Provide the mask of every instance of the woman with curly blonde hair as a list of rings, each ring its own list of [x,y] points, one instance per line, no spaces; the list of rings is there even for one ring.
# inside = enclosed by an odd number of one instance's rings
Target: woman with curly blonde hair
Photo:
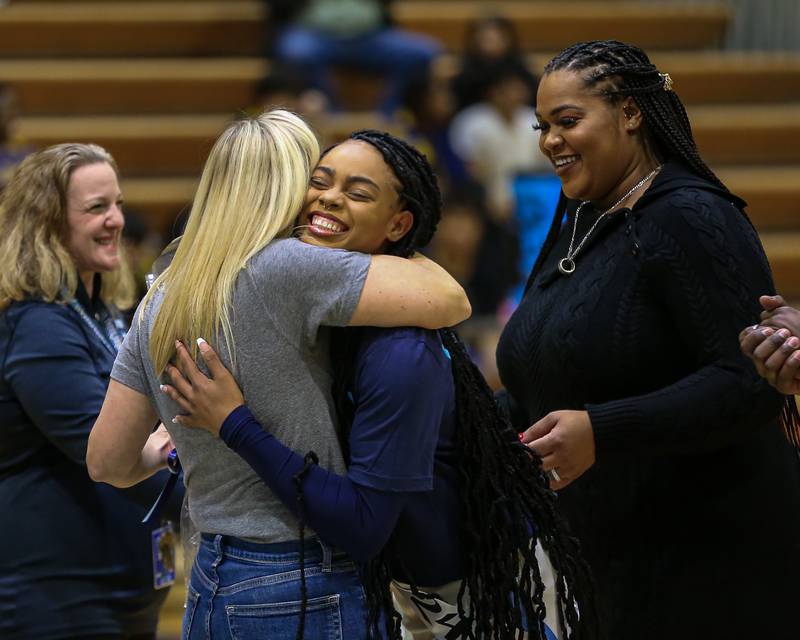
[[[121,252],[121,234],[124,224],[117,166],[106,150],[91,144],[60,144],[30,155],[21,163],[0,199],[0,376],[0,514],[0,635],[4,638],[154,638],[159,608],[167,592],[153,590],[150,529],[139,524],[146,507],[114,488],[91,481],[85,463],[88,434],[100,410],[114,359],[127,329],[117,309],[132,304],[133,284]],[[160,432],[148,439],[147,448],[156,458],[166,454],[167,437]],[[154,478],[152,495],[161,481]]]

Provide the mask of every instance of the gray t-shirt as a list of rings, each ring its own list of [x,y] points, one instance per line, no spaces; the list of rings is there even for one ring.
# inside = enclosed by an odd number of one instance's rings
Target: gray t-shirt
[[[349,322],[358,303],[370,263],[369,255],[315,247],[294,239],[276,240],[254,256],[239,276],[233,291],[231,320],[236,358],[234,368],[223,339],[203,336],[215,348],[240,385],[247,404],[262,425],[286,445],[301,454],[314,450],[319,457],[320,465],[339,474],[346,472],[335,432],[335,413],[332,401],[328,330],[320,325],[343,326]],[[112,371],[111,378],[149,397],[173,439],[183,466],[193,523],[201,532],[236,536],[259,542],[279,542],[298,538],[297,520],[242,459],[217,438],[203,430],[183,427],[170,421],[181,409],[161,391],[149,354],[149,338],[155,316],[163,299],[163,291],[158,291],[144,312],[141,323],[139,309]]]

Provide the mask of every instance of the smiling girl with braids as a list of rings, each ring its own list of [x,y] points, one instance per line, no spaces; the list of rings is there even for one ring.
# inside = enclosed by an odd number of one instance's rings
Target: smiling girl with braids
[[[235,370],[253,412],[289,445],[303,452],[315,451],[321,464],[341,472],[345,470],[332,409],[328,327],[365,324],[387,326],[417,324],[437,329],[469,316],[469,304],[461,288],[441,268],[420,257],[373,256],[312,246],[290,237],[320,151],[309,126],[293,113],[277,110],[230,124],[217,140],[206,163],[185,232],[170,265],[159,275],[139,309],[114,365],[106,399],[89,438],[87,464],[93,480],[129,487],[156,465],[142,450],[158,414],[167,425],[182,460],[192,522],[203,535],[189,581],[183,632],[184,638],[288,638],[306,629],[306,640],[353,637],[362,630],[365,613],[362,585],[352,559],[319,540],[298,538],[298,514],[282,504],[243,460],[206,433],[169,422],[179,409],[159,388],[163,371],[176,352],[176,339],[193,342],[199,336],[213,336],[227,365]]]
[[[306,521],[322,539],[361,560],[369,614],[367,636],[400,638],[399,620],[392,606],[391,583],[408,638],[518,638],[529,620],[529,638],[592,638],[596,622],[586,570],[555,509],[554,497],[538,464],[500,413],[485,382],[452,330],[366,328],[341,331],[333,341],[333,359],[338,365],[334,394],[340,414],[341,440],[349,468],[345,477],[314,466],[307,468],[301,494]],[[437,181],[425,157],[402,140],[377,131],[361,131],[327,151],[313,173],[302,221],[305,241],[323,246],[407,256],[430,242],[442,211]],[[253,418],[234,379],[219,363],[213,351],[203,343],[202,350],[213,380],[202,375],[184,348],[179,350],[178,364],[188,381],[173,366],[168,370],[174,385],[164,388],[186,413],[175,419],[185,426],[200,426],[220,437],[252,466],[287,505],[295,506],[297,493],[291,476],[304,467],[303,458],[283,445]]]
[[[531,274],[523,300],[505,328],[497,350],[499,372],[507,390],[515,427],[527,430],[523,440],[541,455],[573,531],[579,537],[595,579],[606,635],[614,640],[796,638],[797,576],[800,569],[800,464],[778,423],[784,399],[759,378],[751,363],[739,352],[738,331],[759,321],[759,294],[774,291],[767,260],[741,200],[730,193],[700,157],[683,106],[668,75],[659,71],[639,48],[615,41],[580,43],[561,52],[546,66],[536,99],[541,152],[551,160],[564,191],[545,244]]]

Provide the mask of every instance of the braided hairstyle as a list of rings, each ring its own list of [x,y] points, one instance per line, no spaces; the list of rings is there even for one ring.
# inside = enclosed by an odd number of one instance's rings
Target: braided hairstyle
[[[613,105],[629,97],[633,98],[642,113],[644,121],[645,143],[651,145],[660,162],[678,161],[696,175],[727,191],[726,187],[700,156],[684,105],[672,88],[671,80],[667,74],[660,73],[644,51],[635,46],[615,40],[581,42],[566,48],[549,61],[544,70],[544,75],[557,71],[570,71],[582,73],[587,90],[596,90]],[[528,282],[529,287],[556,241],[567,205],[567,199],[562,196],[548,234]]]
[[[440,330],[441,340],[451,357],[457,416],[456,446],[460,504],[464,578],[458,597],[459,613],[470,618],[468,638],[505,639],[520,637],[523,618],[529,622],[529,638],[545,638],[540,622],[544,619],[543,584],[535,555],[536,537],[548,553],[556,573],[558,608],[567,638],[579,640],[591,638],[598,626],[588,568],[581,558],[577,541],[567,533],[566,526],[556,509],[556,499],[543,472],[540,459],[522,444],[495,402],[493,394],[454,331]],[[350,138],[368,143],[378,150],[401,184],[401,197],[414,215],[414,225],[405,237],[390,248],[390,253],[407,257],[430,241],[441,215],[441,197],[435,176],[426,158],[409,144],[388,134],[375,131],[359,131]],[[400,639],[400,619],[391,602],[389,560],[391,541],[378,557],[364,564],[362,574],[368,605],[368,631],[371,637],[380,637],[380,622],[383,617],[386,637]],[[348,442],[355,408],[348,396],[354,377],[353,365],[359,333],[351,328],[332,342],[335,368],[334,396],[339,417],[341,445],[349,463]]]
[[[597,87],[602,95],[613,104],[632,96],[643,115],[647,131],[655,147],[656,154],[662,162],[669,160],[678,160],[687,166],[692,172],[725,189],[724,185],[703,160],[699,154],[685,108],[679,97],[671,88],[671,81],[666,74],[661,74],[651,62],[645,52],[637,47],[617,41],[611,40],[580,43],[567,48],[553,58],[545,67],[544,74],[560,70],[571,71],[588,71],[583,77],[588,89]]]

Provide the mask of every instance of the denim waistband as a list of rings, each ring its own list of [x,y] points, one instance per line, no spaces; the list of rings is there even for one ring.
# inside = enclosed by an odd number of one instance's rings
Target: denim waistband
[[[220,538],[220,544],[224,549],[237,550],[254,553],[261,553],[271,555],[278,555],[292,553],[299,553],[301,546],[300,540],[292,540],[273,543],[261,543],[249,541],[234,536],[222,535]],[[313,536],[305,539],[302,545],[305,551],[311,552],[320,550],[321,545],[331,547],[323,544],[317,537]],[[217,534],[202,533],[201,540],[214,546]],[[337,551],[331,548],[332,551]]]

